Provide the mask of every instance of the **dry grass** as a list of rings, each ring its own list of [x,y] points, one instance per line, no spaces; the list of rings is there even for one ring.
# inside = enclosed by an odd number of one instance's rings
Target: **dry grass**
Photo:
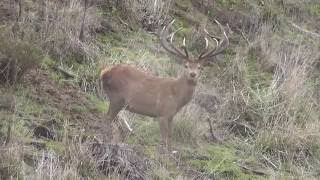
[[[197,145],[202,136],[206,134],[206,132],[202,132],[203,127],[201,126],[204,122],[206,115],[205,111],[195,104],[191,104],[182,109],[183,110],[176,115],[173,124],[173,138],[176,142],[191,145]]]
[[[289,169],[296,167],[303,168],[306,172],[302,170],[294,170],[299,175],[306,173],[315,169],[319,162],[318,149],[320,132],[319,129],[319,104],[316,103],[316,93],[319,89],[315,88],[313,74],[315,73],[314,64],[318,55],[317,49],[300,39],[295,42],[289,43],[285,40],[276,37],[268,40],[265,39],[265,34],[262,34],[256,38],[262,50],[267,56],[257,56],[262,58],[258,61],[250,59],[252,51],[247,48],[236,49],[237,56],[232,60],[232,65],[227,68],[224,75],[218,84],[222,85],[225,89],[221,93],[219,99],[220,104],[217,112],[210,115],[213,116],[215,129],[220,129],[218,133],[222,139],[227,139],[235,136],[247,139],[255,147],[253,151],[258,157],[262,156],[268,159],[266,165],[277,170],[287,168],[290,163]],[[274,67],[274,71],[269,71],[259,70],[258,66],[265,66],[271,63]],[[259,72],[266,76],[270,76],[269,80],[261,79],[264,78],[261,74],[252,75],[253,70]],[[261,33],[269,33],[265,28]],[[256,44],[252,47],[257,51]],[[262,80],[266,81],[262,86]]]
[[[95,39],[96,31],[100,26],[100,22],[101,20],[96,7],[88,5],[85,7],[80,0],[62,1],[26,1],[19,4],[15,4],[15,9],[21,9],[21,14],[17,17],[17,21],[13,24],[12,28],[15,36],[23,41],[32,42],[51,54],[56,56],[57,59],[64,60],[71,57],[93,60],[96,59],[99,54]]]
[[[134,24],[136,23],[134,22],[139,22],[142,26],[142,27],[148,31],[153,31],[157,30],[160,26],[164,24],[168,18],[169,14],[169,11],[172,5],[172,1],[170,0],[148,0],[134,1],[126,0],[121,3],[121,8],[123,16],[125,17]]]
[[[316,160],[320,157],[312,152],[319,150],[314,149],[314,145],[319,144],[318,138],[320,134],[318,129],[319,125],[317,121],[319,117],[317,104],[314,103],[314,89],[309,85],[312,84],[312,77],[314,58],[317,52],[308,46],[300,44],[299,46],[294,47],[274,49],[273,52],[278,54],[278,65],[274,74],[272,82],[267,89],[254,92],[255,101],[254,104],[256,113],[259,114],[262,121],[259,126],[260,130],[255,143],[258,149],[270,156],[280,158],[282,160],[292,162],[297,165],[309,168],[311,159]]]
[[[194,101],[175,117],[173,137],[177,144],[191,148],[208,143],[203,137],[210,131],[206,120],[209,118],[212,122],[214,133],[224,143],[236,147],[237,153],[242,154],[246,157],[252,156],[267,168],[279,172],[288,171],[296,176],[317,175],[320,159],[320,127],[319,80],[317,76],[319,72],[315,65],[319,59],[318,48],[302,35],[298,34],[282,24],[284,30],[276,31],[268,24],[263,24],[258,31],[250,35],[248,47],[241,42],[227,52],[223,59],[205,72],[195,96],[199,97],[204,94],[203,99]],[[174,76],[178,68],[158,49],[156,38],[143,32],[135,33],[131,36],[121,35],[121,40],[113,39],[107,39],[117,41],[117,47],[113,44],[107,49],[109,58],[99,58],[103,54],[98,48],[94,31],[99,28],[100,20],[96,7],[92,6],[88,8],[84,26],[84,38],[79,38],[82,25],[83,5],[80,0],[72,0],[63,5],[55,1],[35,2],[27,1],[23,6],[23,13],[17,23],[13,26],[15,38],[27,42],[33,42],[61,61],[71,58],[92,60],[87,67],[77,69],[77,75],[84,77],[81,81],[84,90],[95,89],[99,95],[103,96],[96,77],[96,68],[105,64],[132,63],[156,75],[163,77]],[[26,177],[32,179],[57,179],[106,178],[105,175],[122,178],[132,174],[132,178],[150,177],[148,159],[127,146],[98,145],[100,154],[92,158],[91,144],[82,143],[77,137],[71,137],[66,133],[60,138],[63,142],[51,142],[50,148],[38,150],[25,148],[18,140],[8,146],[0,148],[0,177],[4,179],[10,177]],[[130,22],[139,21],[146,30],[154,30],[163,24],[168,17],[168,12],[171,6],[172,1],[164,1],[146,0],[144,1],[125,1],[120,3]],[[157,123],[153,126],[143,126],[137,136],[148,153],[153,153],[159,138],[151,135],[159,134]],[[158,169],[158,174],[168,177],[172,176],[167,167],[160,165]],[[293,12],[300,11],[297,7],[290,5],[289,1],[285,1],[288,6],[286,10],[289,15]],[[272,16],[279,13],[278,8],[271,12]],[[139,116],[135,116],[129,120],[144,119]],[[294,18],[299,18],[305,14],[301,12]],[[216,167],[220,166],[220,162],[210,170],[215,171]],[[134,162],[139,162],[140,167],[135,166]],[[29,166],[25,161],[34,164]],[[57,92],[52,89],[48,92]],[[303,12],[307,9],[303,6]],[[280,34],[284,32],[289,34]]]
[[[153,168],[152,161],[128,146],[122,145],[102,144],[89,140],[82,142],[76,137],[73,140],[62,144],[57,143],[50,149],[47,143],[47,148],[39,150],[31,146],[24,146],[20,144],[12,143],[6,147],[1,147],[0,164],[0,178],[5,179],[16,178],[20,177],[30,179],[80,179],[87,178],[92,179],[101,178],[103,179],[107,177],[111,178],[138,179],[148,179]]]
[[[43,58],[43,54],[38,48],[27,42],[22,41],[11,37],[9,32],[0,32],[0,85],[7,84],[14,84],[21,79],[27,71],[38,66]]]

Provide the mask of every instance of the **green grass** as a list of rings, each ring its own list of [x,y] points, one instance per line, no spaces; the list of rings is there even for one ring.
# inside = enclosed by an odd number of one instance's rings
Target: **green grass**
[[[254,140],[240,139],[226,140],[224,145],[208,142],[198,134],[193,125],[194,121],[185,121],[178,119],[174,121],[173,143],[179,152],[179,159],[174,160],[162,155],[158,151],[158,146],[161,140],[158,122],[144,116],[135,115],[133,123],[134,134],[129,135],[126,140],[127,143],[137,147],[157,164],[153,174],[153,179],[187,179],[184,175],[186,169],[192,169],[201,173],[206,177],[221,179],[267,179],[268,177],[260,176],[243,170],[237,163],[242,162],[248,163],[253,167],[266,167],[259,158],[261,154],[272,155],[280,151],[294,151],[298,147],[307,147],[313,161],[318,161],[320,157],[320,147],[318,142],[312,138],[317,138],[317,134],[308,137],[306,142],[302,144],[297,144],[289,133],[280,131],[273,134],[261,130]],[[110,66],[122,63],[132,64],[152,70],[152,74],[163,77],[176,76],[179,66],[174,63],[169,56],[163,53],[158,53],[159,43],[157,37],[142,30],[133,32],[122,30],[118,33],[107,33],[99,37],[99,41],[103,44],[103,56],[96,62],[79,62],[76,57],[71,57],[63,62],[64,67],[71,70],[76,74],[76,78],[71,80],[72,84],[76,86],[84,81],[94,87],[99,77],[99,70],[105,65]],[[29,126],[33,123],[38,124],[49,118],[57,119],[61,125],[56,131],[58,141],[44,141],[47,150],[55,152],[64,160],[69,163],[68,151],[71,145],[65,143],[64,138],[68,138],[72,133],[79,134],[78,130],[71,129],[75,132],[70,133],[66,121],[72,121],[67,114],[49,102],[51,97],[40,97],[44,100],[41,104],[32,98],[33,94],[30,87],[24,87],[17,90],[19,116],[14,123],[14,137],[23,142],[28,142],[34,140],[30,137]],[[244,95],[248,94],[248,106],[241,106],[242,110],[258,114],[251,117],[256,122],[263,122],[275,117],[273,113],[277,113],[275,105],[277,97],[267,90],[272,80],[272,74],[260,71],[257,62],[258,57],[248,53],[245,70],[243,79],[248,80],[248,84],[244,84]],[[72,113],[105,113],[108,109],[108,103],[96,95],[93,91],[89,90],[85,95],[85,105],[74,103],[70,106]],[[236,73],[230,78],[222,76],[227,74],[222,71],[231,64],[235,55],[234,49],[229,48],[226,53],[226,58],[212,68],[205,68],[204,77],[213,72],[223,81],[222,85],[231,86],[231,82],[235,84],[239,82],[235,76],[240,75]],[[68,82],[62,74],[53,71],[52,67],[58,62],[47,55],[41,63],[41,68],[49,73],[51,78],[55,80],[62,87]],[[260,3],[257,8],[262,8],[262,14],[267,22],[277,23],[284,18],[281,10],[273,3],[263,8]],[[175,28],[184,27],[177,35],[176,42],[180,44],[183,36],[189,36],[191,29],[185,17],[176,17]],[[217,0],[218,7],[243,10],[247,7],[248,0],[237,1],[233,0]],[[288,171],[293,169],[289,162],[282,162],[284,167],[273,175],[279,179],[292,179],[297,173]],[[282,23],[280,27],[287,31],[282,38],[293,40],[304,38],[302,34],[292,31]],[[20,171],[21,165],[17,156],[13,153],[10,159],[6,160],[8,165],[12,165],[12,173]],[[84,175],[99,179],[92,168],[81,163],[78,170]],[[190,0],[185,2],[180,0],[181,11],[191,11],[192,4]],[[310,9],[311,14],[319,16],[319,6],[315,6]],[[297,119],[303,119],[304,112],[300,113],[301,109],[294,109]],[[310,82],[310,88],[316,88],[319,82]],[[110,14],[114,16],[120,15],[117,10],[113,10]],[[5,134],[6,123],[1,128],[1,135]],[[201,19],[199,14],[193,13],[194,19]],[[210,79],[206,77],[205,82],[212,83]],[[314,166],[318,164],[310,160],[310,164]],[[224,89],[227,93],[222,95],[229,95],[229,89]],[[317,117],[316,112],[312,112],[312,116]],[[237,102],[233,102],[232,106],[237,106]],[[271,36],[273,42],[278,40]],[[237,86],[234,90],[237,96]],[[240,116],[241,120],[247,117]],[[232,136],[227,138],[235,138]]]
[[[269,72],[264,71],[258,68],[258,66],[257,57],[252,54],[249,54],[247,62],[247,68],[248,66],[247,72],[248,70],[247,75],[250,83],[250,87],[253,89],[261,89],[268,88],[273,78],[273,74]]]
[[[182,141],[178,136],[173,143],[178,149],[177,149],[180,155],[180,162],[185,166],[189,166],[196,169],[209,177],[218,177],[224,179],[266,179],[266,177],[256,175],[251,173],[245,172],[237,165],[237,161],[241,159],[242,156],[237,155],[236,150],[233,146],[210,145],[206,143],[202,142],[198,145],[195,145],[190,142],[185,142],[186,137],[184,137]],[[153,173],[155,179],[174,179],[180,176],[181,169],[177,169],[175,161],[174,161],[158,153],[158,145],[161,139],[159,130],[158,123],[149,119],[135,119],[134,124],[134,135],[129,136],[126,142],[136,146],[143,141],[143,144],[139,145],[147,156],[158,161],[160,165],[156,167]],[[178,128],[182,128],[180,124]],[[182,132],[186,132],[185,128]]]
[[[200,131],[198,127],[196,126],[194,121],[193,120],[185,119],[179,120],[181,119],[178,119],[173,122],[173,133],[172,131],[173,140],[177,145],[177,143],[182,144],[187,144],[191,146],[195,146],[200,138],[200,134],[199,136]]]
[[[41,65],[41,68],[45,70],[50,71],[51,69],[52,68],[53,68],[56,63],[56,61],[54,61],[51,57],[47,55],[47,56],[44,57],[40,65]]]
[[[30,98],[31,92],[27,89],[20,87],[22,88],[17,91],[17,101],[16,99],[17,105],[17,113],[21,115],[20,116],[16,116],[16,118],[13,123],[14,129],[13,133],[17,136],[22,137],[29,136],[31,135],[28,128],[29,127],[33,126],[33,124],[37,124],[37,123],[41,122],[43,114],[45,107],[39,104]]]
[[[309,10],[312,15],[315,16],[319,17],[320,15],[320,4],[315,4],[309,7],[311,9]]]
[[[213,145],[207,145],[202,147],[198,154],[202,157],[200,160],[198,159],[191,160],[191,165],[196,168],[203,173],[213,177],[218,177],[224,179],[238,179],[242,180],[249,179],[266,179],[265,177],[252,174],[248,174],[241,170],[241,168],[237,165],[237,161],[242,159],[236,155],[236,150],[232,146],[228,147]]]
[[[88,94],[88,98],[90,105],[89,110],[94,112],[105,113],[108,111],[109,105],[106,100],[99,98],[95,95],[93,94]]]
[[[64,156],[65,154],[68,150],[68,146],[62,142],[54,141],[45,141],[46,149],[52,151],[58,155],[59,156]]]
[[[142,119],[138,119],[136,118],[133,123],[134,135],[131,135],[128,137],[126,142],[130,144],[137,144],[141,143],[138,141],[143,140],[144,145],[144,152],[149,155],[152,155],[157,148],[158,143],[159,145],[160,139],[160,131],[157,120],[156,122],[147,117],[142,117]]]

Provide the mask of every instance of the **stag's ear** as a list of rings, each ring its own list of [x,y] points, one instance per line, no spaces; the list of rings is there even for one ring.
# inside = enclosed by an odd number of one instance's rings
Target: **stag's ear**
[[[198,65],[198,69],[203,70],[204,68],[204,66],[203,65],[199,63]]]
[[[189,61],[184,58],[182,58],[176,57],[176,63],[182,66],[185,66],[188,62]]]

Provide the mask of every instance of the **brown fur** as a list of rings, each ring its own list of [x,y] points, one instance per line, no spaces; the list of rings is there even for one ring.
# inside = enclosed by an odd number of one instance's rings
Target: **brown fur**
[[[190,58],[185,43],[185,38],[183,41],[183,51],[180,50],[172,44],[172,41],[168,43],[168,30],[174,22],[174,20],[160,32],[160,42],[163,48],[171,54],[176,56],[180,61],[185,63],[186,73],[175,79],[167,78],[161,78],[150,75],[129,65],[118,65],[108,70],[104,69],[101,73],[101,79],[103,87],[109,98],[110,104],[107,116],[108,123],[112,128],[112,122],[116,117],[120,110],[124,108],[132,112],[157,118],[159,122],[162,139],[167,150],[171,150],[171,142],[172,120],[178,111],[191,100],[196,86],[201,67],[203,65],[215,56],[223,52],[229,46],[229,41],[222,25],[217,20],[216,22],[223,33],[223,38],[218,42],[216,36],[211,35],[205,30],[206,34],[213,39],[214,39],[217,45],[214,49],[210,50],[208,48],[208,41],[206,38],[206,47],[199,57],[195,59]],[[175,33],[173,33],[170,40],[172,40]]]
[[[101,79],[104,91],[107,93],[110,101],[110,107],[107,116],[108,124],[111,124],[113,119],[115,119],[120,110],[124,108],[131,112],[158,118],[160,126],[161,133],[165,146],[170,149],[171,123],[174,116],[182,107],[190,101],[194,92],[198,75],[199,67],[197,63],[188,63],[187,67],[189,74],[185,74],[180,77],[175,79],[171,78],[161,78],[150,75],[129,65],[118,65],[108,70],[103,70],[101,73]],[[192,72],[195,76],[191,77]]]

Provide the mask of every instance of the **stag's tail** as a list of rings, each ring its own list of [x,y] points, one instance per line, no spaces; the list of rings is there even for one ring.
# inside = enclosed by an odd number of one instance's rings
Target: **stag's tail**
[[[107,87],[108,85],[108,81],[109,77],[108,76],[108,71],[111,70],[107,67],[105,67],[105,68],[101,70],[100,75],[100,81],[102,86],[105,91]]]
[[[104,79],[103,78],[107,72],[108,70],[109,72],[109,68],[107,67],[106,67],[105,68],[101,70],[100,75],[100,80]]]

